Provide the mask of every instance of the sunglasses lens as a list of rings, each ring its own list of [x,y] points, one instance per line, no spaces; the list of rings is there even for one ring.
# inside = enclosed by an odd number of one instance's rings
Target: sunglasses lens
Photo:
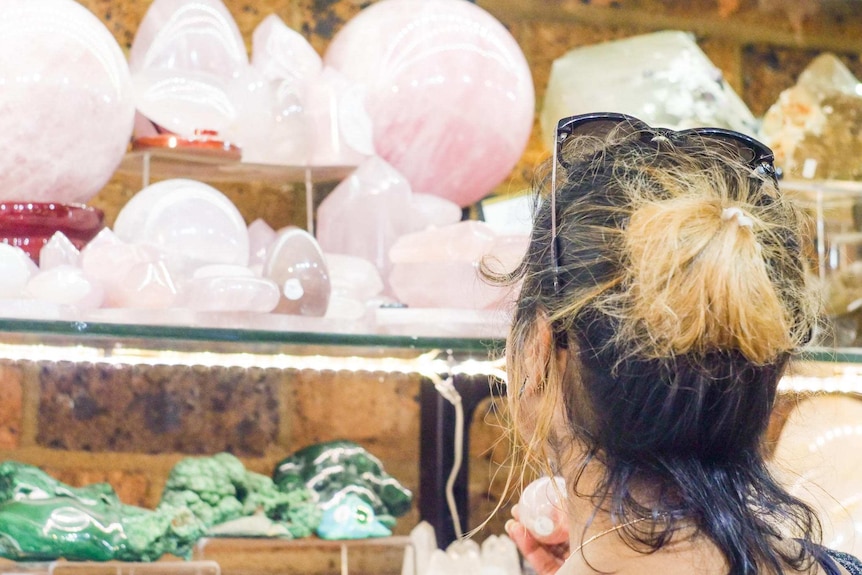
[[[733,151],[745,162],[751,165],[755,164],[760,154],[750,145],[746,142],[742,140],[738,140],[728,137],[722,141],[726,141]]]
[[[588,139],[596,138],[595,146],[596,150],[603,146],[609,137],[613,135],[630,134],[639,131],[642,127],[635,127],[626,117],[593,117],[587,116],[578,118],[569,118],[560,121],[557,131],[557,144],[558,158],[561,158],[566,142],[574,136],[579,138],[579,143],[582,152],[589,152],[590,145]],[[588,138],[582,141],[580,138]]]

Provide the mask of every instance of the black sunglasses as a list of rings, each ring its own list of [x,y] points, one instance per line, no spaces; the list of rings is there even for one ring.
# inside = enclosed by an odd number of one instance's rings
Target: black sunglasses
[[[770,148],[757,140],[739,132],[725,129],[708,127],[679,130],[652,127],[635,117],[620,113],[590,113],[563,118],[558,123],[555,141],[551,180],[551,247],[554,270],[554,290],[559,291],[559,250],[556,221],[556,196],[557,168],[558,162],[564,169],[571,166],[562,159],[563,146],[568,139],[574,136],[592,136],[603,140],[613,133],[638,137],[642,142],[651,143],[667,140],[677,144],[692,138],[711,141],[727,148],[758,173],[772,179],[777,183],[779,176],[774,166],[774,154]]]

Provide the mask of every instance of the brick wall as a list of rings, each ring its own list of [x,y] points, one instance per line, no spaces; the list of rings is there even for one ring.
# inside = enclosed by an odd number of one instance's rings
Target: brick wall
[[[355,439],[382,458],[388,470],[414,490],[418,483],[418,379],[414,377],[256,370],[144,367],[112,368],[90,365],[20,363],[0,365],[0,456],[41,465],[59,478],[75,485],[108,480],[127,503],[151,506],[158,500],[168,470],[180,457],[229,450],[241,457],[250,468],[267,474],[281,457],[310,443],[339,438]],[[857,0],[482,0],[478,3],[506,24],[524,51],[533,72],[540,107],[552,60],[571,48],[660,29],[683,29],[695,32],[702,47],[755,113],[761,115],[817,53],[829,50],[838,54],[862,78],[862,4]],[[341,25],[368,3],[360,0],[225,0],[248,43],[255,25],[274,12],[322,51]],[[484,407],[471,424],[471,526],[488,516],[498,502],[500,478],[496,473],[506,454],[497,422]],[[303,222],[305,209],[299,188],[258,183],[244,186],[221,186],[249,220],[264,216],[274,227]],[[150,2],[137,0],[79,0],[105,22],[123,47],[128,48]],[[105,209],[108,223],[141,185],[135,177],[117,176],[91,203]],[[545,154],[536,131],[527,150],[501,191],[524,188],[534,165]],[[382,553],[369,560],[368,573],[400,573],[397,554]],[[399,523],[398,533],[406,533],[418,518],[415,510]],[[487,526],[486,533],[501,533],[506,506],[501,515]],[[334,571],[332,560],[324,560],[320,569]]]

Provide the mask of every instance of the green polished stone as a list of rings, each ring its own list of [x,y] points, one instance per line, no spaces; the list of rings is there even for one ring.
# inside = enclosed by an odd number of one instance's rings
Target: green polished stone
[[[390,528],[394,523],[394,517],[402,515],[410,509],[412,501],[412,493],[385,471],[379,459],[357,444],[349,441],[334,441],[309,446],[281,461],[276,467],[273,478],[277,486],[283,490],[290,490],[300,486],[306,486],[318,494],[321,505],[325,508],[336,505],[350,495],[359,496],[372,506],[378,521]]]
[[[193,544],[205,532],[203,526],[186,507],[168,507],[155,511],[122,504],[109,484],[96,484],[80,488],[71,487],[56,480],[36,467],[17,462],[7,461],[0,464],[0,524],[0,556],[16,560],[52,560],[62,558],[73,561],[105,561],[109,560],[144,561],[155,560],[167,553],[188,558]]]

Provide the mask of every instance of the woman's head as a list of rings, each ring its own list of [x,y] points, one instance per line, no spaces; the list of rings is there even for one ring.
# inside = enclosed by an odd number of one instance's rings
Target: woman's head
[[[801,251],[803,215],[778,189],[768,148],[739,134],[717,130],[676,131],[652,129],[636,119],[618,115],[595,115],[561,121],[562,142],[537,198],[531,242],[521,266],[507,279],[522,282],[507,347],[511,414],[524,455],[545,470],[554,458],[572,490],[623,525],[644,525],[620,530],[630,543],[648,551],[662,547],[680,525],[695,526],[719,547],[732,574],[777,573],[787,564],[803,569],[810,557],[775,545],[779,530],[816,541],[819,525],[811,509],[778,486],[766,468],[759,445],[768,422],[778,383],[791,352],[810,337],[816,314],[815,299],[806,287],[806,270]]]
[[[669,458],[693,458],[717,462],[743,457],[756,448],[768,420],[778,380],[791,351],[809,338],[814,315],[801,250],[801,212],[778,191],[767,148],[743,136],[714,130],[677,132],[653,129],[634,119],[615,115],[610,120],[585,124],[582,136],[577,126],[559,147],[557,163],[536,206],[531,244],[516,277],[523,281],[509,341],[510,386],[516,390],[526,380],[526,390],[542,387],[547,409],[538,411],[529,429],[537,434],[529,440],[540,459],[551,429],[550,414],[562,409],[567,435],[605,463],[622,460],[650,468]],[[563,350],[565,361],[551,361],[551,350]]]

